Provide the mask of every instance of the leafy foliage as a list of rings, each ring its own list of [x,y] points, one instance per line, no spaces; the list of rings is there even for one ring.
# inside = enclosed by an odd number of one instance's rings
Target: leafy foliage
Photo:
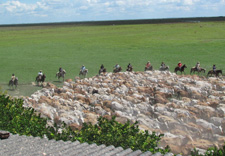
[[[98,119],[98,123],[97,125],[93,125],[84,123],[83,128],[77,134],[77,139],[81,142],[86,142],[90,143],[94,142],[97,144],[113,145],[116,147],[120,146],[124,148],[124,149],[129,148],[133,150],[149,151],[153,153],[159,152],[164,153],[166,153],[170,151],[169,147],[168,147],[164,150],[157,147],[160,140],[163,135],[162,134],[158,135],[154,132],[151,134],[148,133],[148,131],[142,132],[140,132],[137,123],[137,122],[133,124],[130,124],[129,120],[128,122],[124,124],[118,123],[115,119],[115,115],[111,120],[101,117]]]
[[[208,149],[207,150],[204,154],[205,155],[199,154],[199,151],[195,149],[191,153],[192,156],[224,156],[225,154],[225,141],[223,147],[219,149],[216,147],[211,147]]]
[[[10,96],[6,97],[5,95],[0,95],[0,117],[1,115],[0,122],[0,129],[9,131],[14,134],[28,135],[37,136],[43,136],[46,131],[45,128],[46,130],[47,119],[41,118],[40,115],[35,115],[34,113],[34,109],[30,108],[24,108],[23,105],[23,100],[21,99],[10,99]]]

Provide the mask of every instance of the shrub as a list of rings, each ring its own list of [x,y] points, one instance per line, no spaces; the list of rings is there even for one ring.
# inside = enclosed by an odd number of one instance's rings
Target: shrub
[[[164,153],[166,153],[170,151],[169,147],[166,147],[165,150],[158,148],[157,147],[161,138],[163,135],[162,134],[158,135],[154,132],[151,134],[148,133],[148,131],[142,132],[139,129],[137,123],[137,122],[133,124],[130,124],[129,120],[128,122],[124,124],[118,123],[115,119],[115,115],[111,120],[101,117],[98,120],[98,124],[94,125],[84,123],[83,128],[79,131],[77,131],[76,135],[76,139],[80,141],[81,142],[95,143],[99,145],[102,144],[109,145],[113,145],[116,147],[120,146],[124,148],[124,149],[129,148],[133,150],[149,151],[153,153],[159,152]]]
[[[24,108],[23,105],[23,100],[21,99],[10,99],[10,97],[3,94],[4,95],[0,95],[0,117],[1,115],[0,122],[0,129],[9,131],[10,132],[14,134],[28,135],[37,136],[43,136],[46,132],[45,128],[46,130],[47,119],[41,118],[40,115],[35,115],[34,113],[34,109],[30,108]]]
[[[192,156],[225,156],[225,141],[224,144],[222,148],[221,149],[217,149],[217,147],[212,147],[208,148],[206,152],[203,154],[205,155],[199,154],[199,151],[195,149],[191,153]]]

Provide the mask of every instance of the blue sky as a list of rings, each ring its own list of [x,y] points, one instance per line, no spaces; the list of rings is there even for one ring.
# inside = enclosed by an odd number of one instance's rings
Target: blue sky
[[[83,21],[117,20],[140,19],[170,18],[189,17],[202,17],[221,16],[225,16],[225,0],[0,0],[0,25],[5,24],[37,23],[60,22]]]

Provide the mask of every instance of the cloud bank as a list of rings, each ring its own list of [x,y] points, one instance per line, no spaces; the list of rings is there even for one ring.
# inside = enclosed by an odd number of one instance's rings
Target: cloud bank
[[[107,0],[19,0],[3,0],[0,4],[0,24],[7,24],[30,23],[60,22],[73,21],[87,21],[110,20],[137,19],[167,18],[186,17],[197,17],[220,16],[225,16],[225,0],[157,0],[159,1],[151,0],[113,0],[115,1]]]

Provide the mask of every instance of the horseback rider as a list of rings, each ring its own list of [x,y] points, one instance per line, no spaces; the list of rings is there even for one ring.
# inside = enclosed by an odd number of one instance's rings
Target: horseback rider
[[[114,68],[117,69],[119,69],[120,65],[119,67],[119,64],[116,64]]]
[[[196,66],[195,67],[198,72],[200,69],[200,62],[197,62]]]
[[[216,74],[216,65],[214,63],[213,68],[213,73]]]
[[[149,69],[151,66],[151,64],[149,60],[146,65],[146,69]]]
[[[59,73],[63,72],[63,70],[61,66],[59,69]]]
[[[41,79],[43,75],[43,74],[41,69],[38,73],[38,76],[36,76],[40,79]]]
[[[43,76],[42,70],[41,69],[38,73],[38,76]]]
[[[181,69],[182,65],[181,61],[180,60],[177,66]]]
[[[11,80],[14,82],[16,78],[14,74],[14,72],[11,77]]]
[[[162,61],[161,66],[161,67],[159,68],[164,69],[166,66],[164,62],[163,63]]]
[[[133,66],[129,63],[127,67],[127,68],[129,71],[132,67]]]
[[[104,69],[104,65],[102,64],[100,67],[101,71],[102,70]]]
[[[80,70],[82,73],[84,72],[86,68],[85,67],[83,64]]]

